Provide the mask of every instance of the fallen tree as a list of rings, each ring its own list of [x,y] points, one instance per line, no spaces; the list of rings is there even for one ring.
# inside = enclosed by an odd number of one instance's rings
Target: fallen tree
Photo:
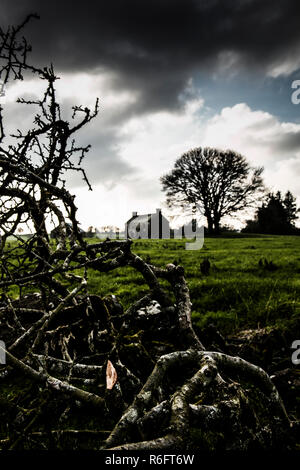
[[[155,449],[246,450],[254,448],[292,448],[291,422],[276,388],[264,370],[238,357],[233,357],[220,351],[207,351],[193,329],[191,318],[191,302],[183,268],[169,263],[164,269],[154,266],[132,252],[132,242],[128,240],[106,240],[88,245],[79,228],[74,197],[66,188],[64,177],[66,171],[79,171],[90,185],[81,164],[89,147],[80,147],[75,143],[74,134],[98,115],[98,100],[93,110],[79,106],[73,107],[73,122],[63,121],[55,89],[56,76],[52,67],[40,69],[28,64],[27,57],[30,48],[20,34],[30,17],[19,27],[0,31],[0,73],[5,85],[11,78],[22,79],[24,74],[32,73],[47,83],[44,95],[40,100],[19,100],[20,104],[37,108],[33,127],[27,131],[19,130],[14,137],[16,143],[6,142],[4,120],[1,109],[0,122],[0,191],[1,267],[0,286],[2,294],[0,306],[1,338],[0,348],[6,355],[6,364],[0,366],[0,397],[1,433],[0,448],[5,449],[36,449],[67,448],[147,450]],[[125,312],[115,295],[103,297],[89,293],[88,283],[91,270],[105,273],[122,267],[138,270],[148,288],[148,293],[135,301]],[[25,241],[18,230],[24,223],[33,228],[33,235]],[[50,239],[47,227],[49,220],[55,228],[56,241]]]

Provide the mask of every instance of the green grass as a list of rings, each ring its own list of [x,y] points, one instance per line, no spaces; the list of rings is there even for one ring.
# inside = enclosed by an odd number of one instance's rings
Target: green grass
[[[151,262],[159,266],[175,261],[184,266],[193,305],[193,322],[201,327],[213,322],[226,334],[242,328],[252,328],[270,326],[290,327],[299,322],[300,314],[300,237],[290,236],[247,236],[237,237],[227,236],[220,238],[206,238],[202,250],[190,251],[184,249],[184,240],[138,240],[134,242],[132,250],[143,258],[150,257]],[[147,292],[142,276],[130,268],[121,268],[106,275],[90,271],[88,280],[91,292],[103,295],[112,294],[117,295],[125,308],[140,296]],[[200,263],[207,256],[211,264],[210,274],[206,276],[201,274]],[[265,258],[275,264],[277,269],[272,272],[258,265],[261,258]]]
[[[131,250],[159,267],[175,261],[184,266],[192,303],[192,316],[194,323],[201,328],[212,322],[224,333],[228,334],[240,329],[273,326],[287,327],[292,328],[300,323],[300,237],[291,236],[236,235],[228,234],[227,236],[206,238],[202,249],[193,251],[185,250],[185,240],[135,240]],[[90,269],[88,273],[89,292],[103,296],[114,293],[126,309],[130,304],[149,291],[142,277],[134,268],[126,267],[107,273],[99,273]],[[201,275],[200,262],[207,257],[212,265],[208,276]],[[277,270],[269,271],[259,265],[259,260],[264,258],[276,265]],[[9,290],[11,295],[17,296],[20,292],[14,287]],[[34,286],[24,288],[23,293],[35,290]],[[89,243],[99,242],[99,239],[88,239]]]

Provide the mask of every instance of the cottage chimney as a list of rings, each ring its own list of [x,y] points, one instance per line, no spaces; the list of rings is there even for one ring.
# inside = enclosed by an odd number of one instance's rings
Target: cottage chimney
[[[156,214],[161,214],[161,209],[159,208],[156,209]]]
[[[137,212],[135,211],[133,212],[132,213],[132,217],[137,217]]]

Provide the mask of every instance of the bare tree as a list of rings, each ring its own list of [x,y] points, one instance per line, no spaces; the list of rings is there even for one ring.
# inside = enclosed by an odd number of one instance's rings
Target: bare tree
[[[181,204],[189,204],[195,207],[197,204],[207,221],[209,233],[219,233],[221,219],[225,216],[231,215],[246,207],[250,207],[257,202],[257,196],[263,188],[263,184],[261,176],[263,168],[251,168],[243,156],[231,150],[224,151],[212,148],[203,148],[199,147],[189,151],[176,160],[173,170],[161,178],[163,189],[166,193],[169,206]]]
[[[193,330],[191,319],[191,304],[183,267],[171,264],[159,269],[131,252],[131,240],[108,240],[88,245],[79,230],[74,197],[65,186],[64,175],[66,171],[80,171],[89,186],[81,164],[88,148],[75,144],[74,135],[98,115],[98,100],[93,110],[83,107],[73,107],[73,122],[63,121],[55,90],[56,77],[52,67],[40,69],[28,64],[27,56],[29,45],[18,37],[28,20],[19,27],[0,31],[0,72],[6,84],[10,78],[21,79],[29,71],[46,83],[45,94],[37,101],[19,100],[20,105],[37,108],[31,130],[16,132],[14,145],[6,143],[2,113],[0,118],[1,140],[0,144],[1,252],[1,270],[0,287],[2,292],[0,308],[1,336],[0,349],[5,348],[7,364],[0,366],[0,379],[3,385],[0,397],[1,428],[0,445],[2,449],[88,448],[95,449],[135,449],[202,448],[246,449],[254,445],[269,447],[279,445],[286,446],[290,428],[290,422],[279,394],[266,372],[242,359],[219,352],[207,351]],[[125,311],[114,295],[101,297],[89,293],[88,281],[91,270],[105,274],[121,267],[133,268],[142,275],[148,291]],[[18,235],[18,226],[28,223],[33,225],[34,233],[27,241]],[[47,227],[48,219],[58,228],[56,240],[49,240]],[[19,383],[21,390],[13,397],[4,391]]]

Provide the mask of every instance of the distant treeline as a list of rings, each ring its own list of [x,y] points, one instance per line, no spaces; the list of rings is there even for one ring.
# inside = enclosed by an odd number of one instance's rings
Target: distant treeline
[[[249,233],[274,234],[300,234],[300,229],[295,226],[295,222],[298,218],[297,213],[300,211],[297,207],[295,198],[290,191],[287,191],[284,198],[279,190],[276,194],[272,193],[269,193],[264,203],[256,211],[254,219],[246,221],[246,227],[242,229],[242,232]]]

